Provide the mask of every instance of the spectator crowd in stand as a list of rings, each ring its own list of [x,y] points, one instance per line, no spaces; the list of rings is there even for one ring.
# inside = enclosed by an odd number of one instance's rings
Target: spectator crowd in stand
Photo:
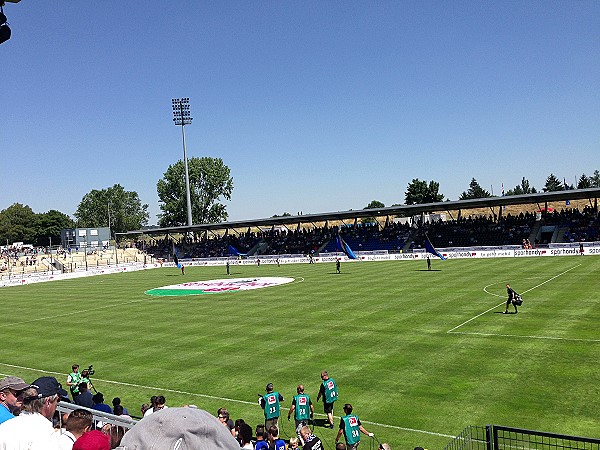
[[[412,225],[405,223],[389,221],[384,225],[374,222],[328,227],[300,228],[293,230],[272,228],[266,231],[248,231],[241,234],[228,234],[211,237],[185,237],[176,242],[168,238],[143,242],[146,251],[158,258],[169,258],[175,250],[179,258],[219,258],[231,256],[230,245],[242,253],[269,255],[313,255],[339,251],[334,240],[339,234],[354,251],[368,251],[385,250],[389,252],[400,252],[406,249],[421,247],[423,234],[427,234],[437,248],[520,245],[529,239],[538,218],[535,212],[517,214],[460,217],[454,220],[441,220]],[[569,231],[565,235],[566,241],[594,240],[599,238],[599,221],[597,212],[592,208],[585,208],[582,212],[572,209],[546,214],[540,220],[545,225],[555,224],[568,227]]]

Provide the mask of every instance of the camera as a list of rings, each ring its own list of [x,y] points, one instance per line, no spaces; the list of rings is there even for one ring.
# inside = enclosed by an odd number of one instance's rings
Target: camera
[[[92,377],[90,376],[94,375],[95,371],[93,368],[93,365],[89,365],[88,369],[87,367],[88,377]]]

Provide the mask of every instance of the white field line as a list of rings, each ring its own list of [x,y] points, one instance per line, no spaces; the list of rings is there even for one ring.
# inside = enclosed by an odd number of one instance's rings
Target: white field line
[[[451,333],[455,330],[487,313],[492,310],[497,308],[506,302],[503,302],[471,318],[457,326],[447,331],[447,333]],[[524,294],[544,285],[545,284],[563,275],[580,266],[582,264],[579,264],[559,274],[554,276],[547,280],[527,290],[522,292]],[[483,288],[486,293],[497,296],[500,295],[490,293],[485,289],[491,285],[491,284]]]
[[[232,402],[249,405],[254,405],[258,406],[257,402],[253,402],[236,399],[184,391],[166,388],[149,386],[123,382],[101,379],[94,377],[94,380],[104,383],[143,389],[155,392],[166,392],[204,398],[214,400],[218,400],[226,402]],[[443,437],[454,438],[455,435],[446,434],[397,426],[386,424],[361,420],[362,422],[370,425],[399,430]],[[0,366],[46,374],[57,375],[66,378],[67,374],[63,373],[49,371],[33,368],[3,363],[0,362]],[[15,374],[0,373],[2,377]],[[326,414],[315,413],[315,415],[326,417]],[[289,410],[289,408],[282,408],[282,410]],[[339,419],[341,417],[333,416]]]
[[[573,338],[556,337],[546,336],[521,335],[507,334],[486,333],[478,332],[466,332],[456,331],[452,334],[475,335],[484,336],[507,337],[514,337],[535,339],[550,340],[568,341],[591,342],[600,342],[600,339]]]

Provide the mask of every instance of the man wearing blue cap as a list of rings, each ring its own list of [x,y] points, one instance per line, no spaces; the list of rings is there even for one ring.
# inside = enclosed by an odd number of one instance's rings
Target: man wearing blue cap
[[[27,448],[32,450],[37,449],[53,450],[59,449],[58,440],[59,434],[54,431],[52,424],[52,418],[58,404],[62,397],[67,397],[67,393],[54,377],[41,377],[34,381],[31,386],[24,391],[23,398],[22,410],[19,416],[0,424],[0,448],[11,449]]]

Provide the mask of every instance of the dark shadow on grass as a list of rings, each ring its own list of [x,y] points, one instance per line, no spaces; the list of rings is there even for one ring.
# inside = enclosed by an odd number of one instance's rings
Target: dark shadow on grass
[[[329,422],[325,419],[314,419],[312,425],[315,427],[324,427]]]
[[[504,311],[496,311],[493,313],[500,314],[505,314]],[[511,315],[517,314],[513,311],[511,312],[505,313]]]
[[[426,272],[440,272],[443,270],[439,269],[430,269],[432,270],[424,269],[420,269],[415,271]]]

